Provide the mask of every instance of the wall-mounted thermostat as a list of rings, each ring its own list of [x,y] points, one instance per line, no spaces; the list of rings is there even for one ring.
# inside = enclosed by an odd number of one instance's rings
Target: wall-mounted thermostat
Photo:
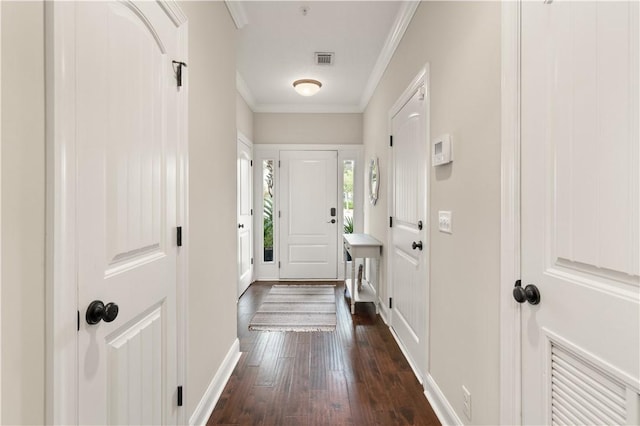
[[[452,148],[451,138],[449,134],[445,134],[434,139],[432,146],[432,166],[437,166],[447,164],[453,161]]]

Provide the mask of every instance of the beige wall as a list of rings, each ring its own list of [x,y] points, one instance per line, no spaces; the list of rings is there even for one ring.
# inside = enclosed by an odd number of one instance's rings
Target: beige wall
[[[362,114],[356,113],[337,113],[333,114],[305,113],[254,113],[254,143],[261,144],[362,144]]]
[[[188,231],[189,247],[189,354],[187,362],[187,414],[191,415],[218,369],[237,336],[236,315],[236,185],[235,180],[236,170],[236,124],[235,53],[235,27],[223,2],[183,2],[182,6],[189,19],[189,154],[190,168],[189,227]]]
[[[254,136],[253,125],[254,127],[253,121],[254,123],[253,113],[249,106],[239,93],[236,93],[236,120],[237,130],[253,142]]]
[[[2,35],[2,124],[2,193],[2,222],[1,226],[2,244],[2,340],[1,344],[2,356],[2,424],[40,424],[44,423],[45,307],[44,261],[45,239],[45,166],[44,117],[44,53],[43,18],[44,8],[42,2],[3,2],[1,27]]]
[[[375,207],[365,204],[365,225],[368,232],[385,241],[388,228],[386,181],[388,170],[388,111],[426,62],[430,64],[430,103],[431,137],[446,133],[452,134],[455,157],[454,164],[430,170],[431,289],[428,302],[430,307],[430,373],[463,422],[477,424],[497,424],[499,420],[499,249],[500,225],[500,3],[474,2],[423,2],[418,9],[382,80],[364,114],[364,137],[366,157],[379,156],[383,181],[379,202]],[[453,214],[453,235],[437,232],[437,210],[451,210]],[[462,411],[462,385],[469,389],[472,395],[472,421],[468,422]]]

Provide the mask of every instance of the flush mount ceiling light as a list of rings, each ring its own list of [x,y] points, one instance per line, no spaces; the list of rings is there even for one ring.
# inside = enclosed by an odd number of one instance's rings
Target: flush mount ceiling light
[[[300,95],[305,96],[312,96],[316,94],[320,89],[322,87],[322,83],[316,80],[310,79],[301,79],[293,82],[293,87]]]

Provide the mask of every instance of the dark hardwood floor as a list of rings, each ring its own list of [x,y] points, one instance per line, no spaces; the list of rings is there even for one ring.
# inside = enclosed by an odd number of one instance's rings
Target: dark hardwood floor
[[[214,425],[439,425],[437,418],[423,394],[422,389],[384,322],[376,316],[373,304],[358,304],[355,315],[351,315],[340,283],[336,283],[337,327],[335,332],[257,332],[248,330],[248,323],[273,283],[254,283],[240,299],[238,309],[238,329],[242,356],[223,392],[207,424]]]

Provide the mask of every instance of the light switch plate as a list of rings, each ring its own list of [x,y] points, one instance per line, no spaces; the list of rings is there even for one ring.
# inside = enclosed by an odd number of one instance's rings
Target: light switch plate
[[[438,223],[439,231],[442,232],[452,234],[452,215],[451,211],[438,211]]]

